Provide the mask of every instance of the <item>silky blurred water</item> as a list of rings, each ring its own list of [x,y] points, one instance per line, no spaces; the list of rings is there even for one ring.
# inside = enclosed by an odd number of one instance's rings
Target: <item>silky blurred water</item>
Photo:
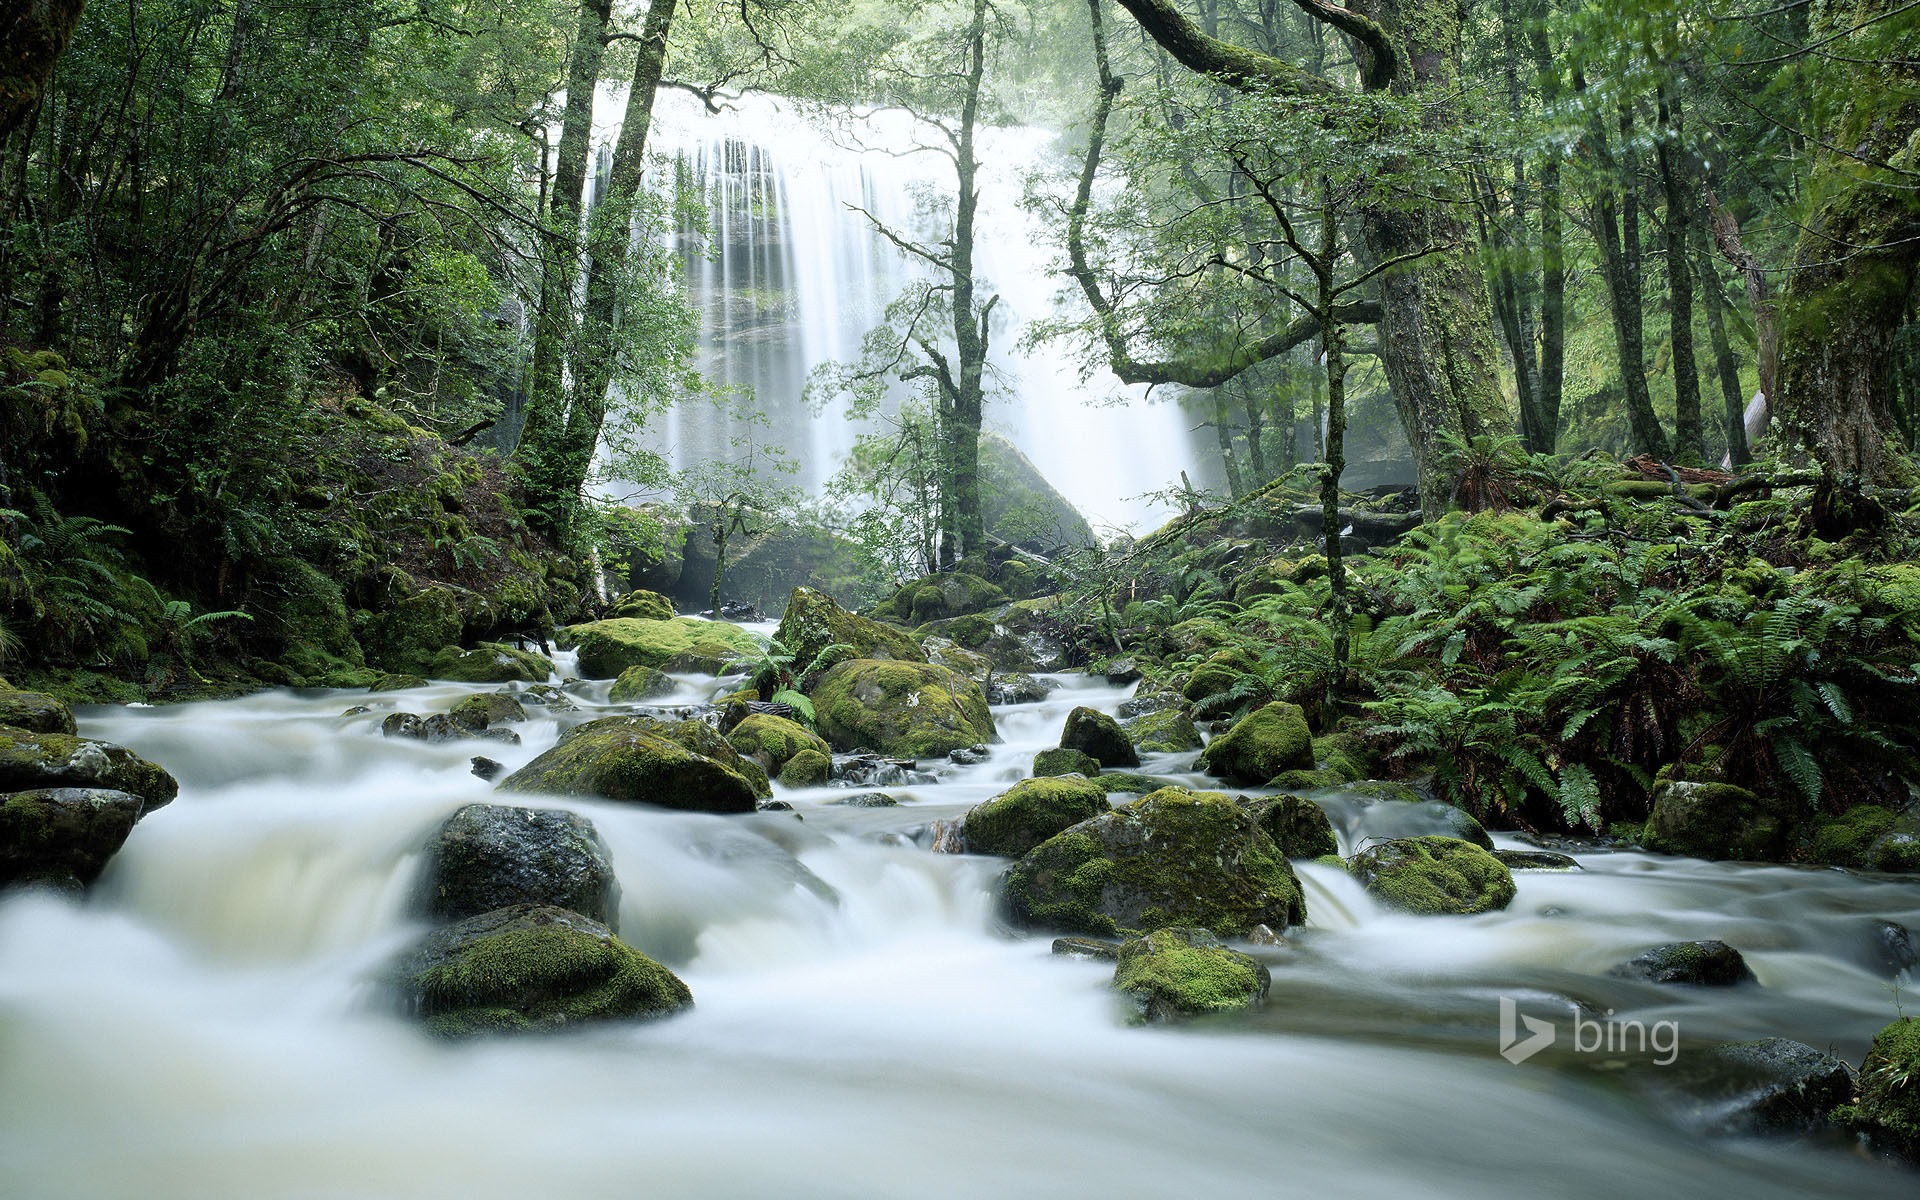
[[[181,798],[144,820],[86,901],[30,893],[0,900],[0,1195],[10,1197],[1129,1196],[1285,1195],[1535,1197],[1912,1195],[1914,1178],[1833,1147],[1704,1137],[1691,1132],[1649,1063],[1554,1049],[1515,1067],[1497,1054],[1497,997],[1518,996],[1544,1016],[1571,1009],[1679,1024],[1683,1060],[1714,1040],[1785,1035],[1858,1060],[1873,1032],[1895,1015],[1894,985],[1873,952],[1872,919],[1920,925],[1920,887],[1889,877],[1592,852],[1576,873],[1521,872],[1511,908],[1476,918],[1417,918],[1384,913],[1339,869],[1302,862],[1311,922],[1264,955],[1275,981],[1262,1011],[1173,1029],[1129,1027],[1099,965],[1051,957],[1048,937],[1011,934],[995,917],[996,860],[931,853],[926,830],[1021,778],[1076,703],[1114,710],[1125,691],[1066,675],[1046,702],[996,709],[1002,740],[984,765],[935,767],[937,782],[894,789],[897,808],[839,808],[845,789],[780,790],[796,811],[723,818],[610,803],[542,800],[592,817],[612,851],[622,888],[621,935],[675,967],[698,1003],[675,1020],[557,1037],[453,1046],[432,1043],[389,1011],[369,977],[420,929],[408,915],[423,840],[450,811],[492,794],[467,768],[473,754],[524,764],[570,723],[604,713],[605,683],[568,685],[578,712],[534,712],[521,745],[387,741],[377,723],[393,707],[433,712],[478,689],[454,685],[391,694],[277,692],[221,703],[86,712],[82,732],[133,746],[181,778]],[[1743,950],[1763,985],[1734,991],[1661,988],[1607,978],[1606,968],[1661,940],[1720,936]],[[1409,819],[1409,808],[1327,801],[1348,846]],[[1185,754],[1149,760],[1142,771],[1195,783]],[[667,706],[708,700],[716,683],[688,677]]]

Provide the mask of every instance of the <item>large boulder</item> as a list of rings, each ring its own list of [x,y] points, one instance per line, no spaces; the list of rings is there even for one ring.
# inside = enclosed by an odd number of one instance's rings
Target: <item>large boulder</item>
[[[1105,937],[1171,926],[1200,926],[1223,936],[1242,936],[1261,924],[1277,930],[1304,921],[1305,905],[1300,886],[1279,848],[1251,815],[1225,795],[1170,787],[1073,826],[1034,848],[1011,867],[1004,881],[1004,903],[1016,924]]]
[[[819,731],[836,750],[864,748],[901,758],[943,757],[955,750],[998,740],[985,695],[977,683],[947,668],[912,661],[857,659],[836,665],[815,686],[812,697]]]
[[[663,723],[625,718],[607,718],[576,727],[556,745],[501,782],[500,790],[513,793],[590,796],[614,800],[643,802],[674,809],[718,813],[754,812],[760,793],[749,775],[722,761],[679,744],[662,729]]]
[[[1858,805],[1839,815],[1819,814],[1811,826],[1807,857],[1814,862],[1860,869],[1891,872],[1920,872],[1920,810],[1895,811],[1876,805]]]
[[[1876,1036],[1861,1068],[1854,1102],[1837,1109],[1835,1117],[1880,1150],[1920,1163],[1920,1082],[1920,1021],[1920,1017],[1903,1017],[1884,1027]]]
[[[1314,801],[1291,795],[1281,795],[1240,801],[1288,858],[1317,858],[1338,853],[1337,838],[1327,813]]]
[[[691,991],[670,970],[621,942],[605,925],[580,914],[553,906],[520,905],[481,914],[431,933],[392,967],[390,977],[403,1009],[440,1037],[459,1038],[485,1034],[549,1031],[595,1022],[648,1019],[670,1015],[692,1005]]]
[[[1248,1009],[1260,1003],[1270,988],[1270,971],[1249,956],[1226,947],[1211,931],[1197,928],[1165,928],[1125,942],[1120,947],[1112,986],[1134,1003],[1137,1020],[1158,1023],[1214,1013]]]
[[[1714,1131],[1737,1135],[1810,1133],[1827,1126],[1831,1110],[1853,1098],[1854,1076],[1847,1064],[1829,1053],[1790,1039],[1771,1037],[1713,1047],[1706,1056],[1710,1082],[1699,1114],[1703,1124]]]
[[[67,705],[54,697],[43,693],[8,690],[0,690],[0,726],[8,726],[36,733],[75,735],[77,727],[73,714]]]
[[[467,697],[446,713],[452,723],[472,732],[483,732],[495,727],[527,720],[529,714],[515,697],[503,693],[489,693]]]
[[[1094,546],[1098,543],[1085,517],[1049,483],[1040,470],[1005,436],[987,431],[979,439],[980,492],[983,523],[994,537],[1046,554],[1058,549]]]
[[[435,653],[427,664],[426,673],[430,678],[470,683],[545,682],[553,672],[552,663],[543,656],[500,643],[482,642],[472,649],[450,646],[444,647]]]
[[[1290,769],[1313,769],[1312,734],[1300,706],[1277,701],[1261,707],[1240,720],[1229,731],[1209,743],[1199,762],[1205,773],[1243,784],[1259,785]]]
[[[174,800],[179,785],[167,771],[120,746],[64,734],[38,733],[0,726],[0,792],[66,788],[99,789],[131,793],[143,799],[142,816]]]
[[[1650,850],[1711,859],[1778,860],[1789,846],[1798,820],[1793,806],[1727,783],[1666,780],[1657,786],[1642,843]]]
[[[140,796],[121,791],[81,787],[35,789],[0,795],[0,888],[24,884],[43,884],[69,890],[81,889],[96,880],[113,854],[118,851],[142,813],[145,804]]]
[[[1132,742],[1113,717],[1086,706],[1073,708],[1067,717],[1059,743],[1062,748],[1080,750],[1096,760],[1103,768],[1137,766],[1141,762]]]
[[[1203,741],[1195,724],[1177,705],[1135,716],[1119,723],[1137,752],[1157,753],[1190,751],[1202,748]]]
[[[426,916],[444,922],[457,921],[517,904],[551,905],[577,912],[617,930],[619,888],[608,849],[589,819],[566,810],[525,808],[492,804],[468,804],[457,810],[437,829],[427,845],[419,905]]]
[[[361,636],[367,663],[388,672],[425,674],[439,650],[459,642],[464,626],[463,606],[460,594],[451,588],[434,586],[416,592],[375,616]]]
[[[832,773],[832,762],[830,754],[812,749],[802,749],[792,756],[780,769],[777,776],[780,783],[789,787],[808,787],[822,785],[830,781]]]
[[[810,750],[830,757],[830,749],[825,741],[794,721],[774,714],[755,713],[748,716],[732,729],[726,740],[738,753],[754,760],[769,773],[778,774],[793,757],[803,751]]]
[[[793,670],[805,672],[828,646],[850,646],[853,658],[924,663],[927,657],[910,635],[899,629],[846,610],[827,594],[805,587],[794,588],[773,638],[793,656]]]
[[[714,661],[761,654],[763,647],[760,638],[732,623],[681,617],[666,621],[618,618],[571,626],[566,631],[578,649],[580,673],[587,678],[616,678],[630,667],[643,666],[664,669],[677,659],[699,658]]]
[[[1611,969],[1609,973],[1616,977],[1663,984],[1682,984],[1698,986],[1734,986],[1755,981],[1755,976],[1738,951],[1718,939],[1666,944],[1654,947]]]
[[[1081,776],[1070,775],[1062,777],[1026,779],[968,811],[962,822],[962,834],[967,852],[1017,857],[1064,830],[1109,810],[1104,787]]]
[[[1061,747],[1051,747],[1036,753],[1031,773],[1036,777],[1066,776],[1076,774],[1091,778],[1100,774],[1100,764],[1096,759],[1080,750]]]
[[[619,704],[638,702],[661,698],[672,694],[677,688],[676,682],[665,671],[649,666],[631,666],[621,672],[609,690],[609,701]]]
[[[1389,907],[1415,914],[1474,914],[1506,908],[1516,893],[1510,870],[1485,849],[1458,838],[1426,836],[1396,839],[1374,845],[1349,859],[1349,868],[1375,898]]]
[[[648,620],[671,620],[677,615],[672,601],[661,593],[642,588],[636,588],[617,598],[608,615],[615,618],[628,618]]]
[[[920,632],[927,640],[938,636],[986,658],[996,672],[1011,673],[1053,672],[1064,669],[1069,664],[1067,644],[1073,622],[1061,613],[1062,597],[1045,596],[1013,602],[991,611],[944,619],[921,626]]]

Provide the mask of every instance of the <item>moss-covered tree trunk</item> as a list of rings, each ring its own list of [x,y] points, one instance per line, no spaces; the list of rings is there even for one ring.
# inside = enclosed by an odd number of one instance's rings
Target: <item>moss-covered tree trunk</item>
[[[1814,36],[1836,38],[1826,49],[1853,66],[1854,85],[1827,129],[1806,190],[1811,202],[1793,258],[1781,310],[1778,415],[1803,438],[1825,471],[1877,482],[1911,482],[1913,470],[1898,437],[1892,413],[1894,336],[1911,311],[1920,256],[1920,194],[1914,190],[1915,171],[1920,169],[1920,22],[1896,13],[1900,0],[1837,0],[1817,9]]]
[[[1701,396],[1693,336],[1693,288],[1688,259],[1688,233],[1694,202],[1687,188],[1684,156],[1678,141],[1680,134],[1680,113],[1677,99],[1671,98],[1663,85],[1656,97],[1660,128],[1656,149],[1658,171],[1667,205],[1663,229],[1669,296],[1669,334],[1675,393],[1675,427],[1674,452],[1678,461],[1697,465],[1705,460],[1704,430],[1701,414]]]
[[[1469,437],[1509,431],[1513,422],[1498,386],[1498,354],[1493,335],[1491,308],[1465,206],[1433,199],[1375,208],[1365,214],[1362,225],[1367,254],[1375,263],[1410,255],[1424,256],[1380,278],[1379,346],[1381,359],[1414,455],[1423,509],[1432,517],[1444,509],[1453,490],[1443,462],[1443,433]],[[1449,97],[1460,88],[1461,37],[1466,6],[1458,0],[1366,0],[1354,7],[1380,24],[1395,47],[1401,65],[1390,86],[1396,94],[1427,96],[1426,121],[1438,130],[1456,120]],[[1471,195],[1464,179],[1455,194]]]
[[[0,11],[0,79],[0,142],[27,121],[58,61],[67,48],[83,7],[83,0],[11,0]]]

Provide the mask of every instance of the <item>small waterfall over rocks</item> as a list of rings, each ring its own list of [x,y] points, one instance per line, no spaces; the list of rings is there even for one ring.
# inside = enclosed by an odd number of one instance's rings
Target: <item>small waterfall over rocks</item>
[[[659,97],[652,140],[655,153],[673,163],[678,181],[709,213],[706,240],[689,226],[679,236],[689,298],[701,315],[701,369],[722,387],[748,389],[770,424],[755,437],[780,441],[800,470],[796,482],[816,493],[844,459],[861,429],[836,403],[815,414],[801,395],[809,374],[823,362],[855,362],[866,334],[883,323],[886,307],[921,268],[888,243],[856,208],[899,230],[925,233],[927,209],[952,192],[951,166],[929,147],[929,134],[903,113],[882,111],[835,123],[814,120],[778,98],[753,95],[729,101],[715,114],[692,96],[668,91]],[[1099,370],[1083,382],[1069,346],[1019,347],[1030,321],[1053,315],[1063,281],[1048,274],[1057,251],[1047,230],[1020,203],[1028,174],[1046,160],[1052,135],[1034,128],[1001,128],[982,131],[983,188],[977,258],[980,273],[1001,298],[993,320],[992,362],[997,388],[986,405],[986,427],[1006,433],[1056,487],[1099,528],[1150,525],[1168,514],[1139,496],[1173,483],[1196,460],[1180,408]],[[749,431],[746,423],[720,406],[696,399],[678,405],[656,424],[653,445],[676,466],[736,456],[732,440]]]

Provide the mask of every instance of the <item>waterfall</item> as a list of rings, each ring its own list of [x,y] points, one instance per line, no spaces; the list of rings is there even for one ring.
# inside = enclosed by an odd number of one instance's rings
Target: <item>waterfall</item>
[[[924,148],[928,134],[903,113],[881,111],[830,127],[776,98],[754,95],[731,100],[716,114],[688,94],[664,92],[657,101],[652,148],[709,214],[706,239],[684,228],[676,241],[686,265],[687,296],[700,315],[700,369],[711,382],[747,393],[769,422],[759,431],[705,399],[684,400],[657,422],[649,444],[678,468],[705,459],[738,458],[735,438],[777,439],[800,470],[796,482],[815,493],[844,460],[865,424],[850,421],[837,403],[816,414],[803,401],[804,382],[820,363],[856,361],[866,333],[882,324],[886,307],[922,269],[889,243],[856,208],[895,229],[926,235],[926,206],[953,190],[951,163]],[[1041,222],[1020,204],[1028,175],[1047,161],[1053,137],[1038,128],[1001,128],[981,131],[982,195],[976,253],[977,271],[1001,298],[993,320],[991,366],[996,387],[986,405],[985,426],[1005,432],[1097,528],[1151,526],[1168,511],[1139,497],[1196,468],[1191,438],[1177,404],[1124,385],[1103,369],[1083,381],[1070,347],[1056,344],[1025,350],[1018,345],[1030,322],[1055,315],[1062,282],[1048,271],[1059,252]]]

